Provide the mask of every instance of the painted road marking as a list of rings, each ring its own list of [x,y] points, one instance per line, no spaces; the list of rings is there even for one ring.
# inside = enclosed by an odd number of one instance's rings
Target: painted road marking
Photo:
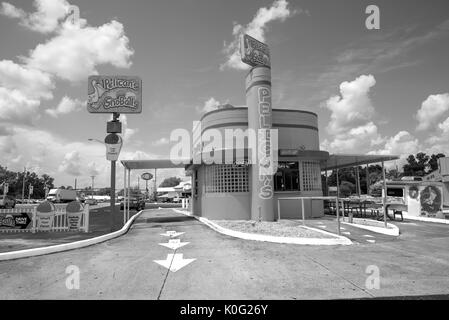
[[[347,230],[343,227],[339,228],[342,230]]]
[[[377,241],[375,240],[368,240],[367,238],[367,242],[374,243]]]
[[[161,234],[160,235],[168,237],[172,237],[172,238],[176,237],[185,233],[185,232],[168,231],[167,231],[165,233]]]
[[[153,261],[173,272],[175,272],[179,270],[196,260],[197,259],[185,259],[183,258],[183,254],[168,254],[166,260],[155,260]]]
[[[342,232],[343,234],[350,235],[352,233],[348,232]]]
[[[321,225],[317,227],[323,228],[327,228],[327,226]]]
[[[177,249],[182,247],[190,243],[188,242],[180,242],[180,239],[170,239],[168,243],[160,243],[158,244],[164,246],[173,250],[177,250]]]
[[[373,238],[375,237],[371,235],[363,235],[364,237]]]

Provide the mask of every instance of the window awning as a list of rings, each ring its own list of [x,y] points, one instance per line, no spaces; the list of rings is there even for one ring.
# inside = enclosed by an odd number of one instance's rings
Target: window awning
[[[377,163],[399,159],[399,156],[393,155],[374,155],[352,154],[331,154],[328,160],[322,162],[321,166],[321,170],[330,170],[351,167],[359,166],[368,164]]]
[[[123,166],[127,169],[134,170],[155,169],[174,168],[183,168],[187,167],[185,163],[190,163],[190,159],[176,159],[180,161],[173,161],[169,159],[156,159],[154,160],[122,160],[121,162]]]

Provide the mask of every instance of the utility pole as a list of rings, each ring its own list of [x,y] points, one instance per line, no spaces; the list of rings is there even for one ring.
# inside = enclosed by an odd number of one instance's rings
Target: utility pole
[[[24,167],[23,183],[22,190],[22,203],[24,202],[25,186],[25,179],[26,171],[26,167]]]
[[[93,175],[91,176],[92,182],[91,193],[91,197],[93,200],[94,185],[94,183],[95,175]]]

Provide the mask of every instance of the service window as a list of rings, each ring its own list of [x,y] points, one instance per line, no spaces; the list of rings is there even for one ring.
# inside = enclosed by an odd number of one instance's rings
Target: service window
[[[387,188],[387,196],[398,197],[403,197],[404,195],[404,189],[402,188]]]

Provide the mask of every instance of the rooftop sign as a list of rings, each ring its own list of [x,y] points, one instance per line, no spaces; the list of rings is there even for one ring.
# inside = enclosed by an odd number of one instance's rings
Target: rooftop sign
[[[240,39],[240,53],[242,62],[254,67],[255,66],[265,66],[270,67],[271,64],[270,59],[270,54],[268,45],[257,40],[253,38],[246,34],[243,34]]]
[[[139,77],[131,76],[90,76],[88,79],[88,95],[87,108],[90,113],[142,113],[142,82]]]

